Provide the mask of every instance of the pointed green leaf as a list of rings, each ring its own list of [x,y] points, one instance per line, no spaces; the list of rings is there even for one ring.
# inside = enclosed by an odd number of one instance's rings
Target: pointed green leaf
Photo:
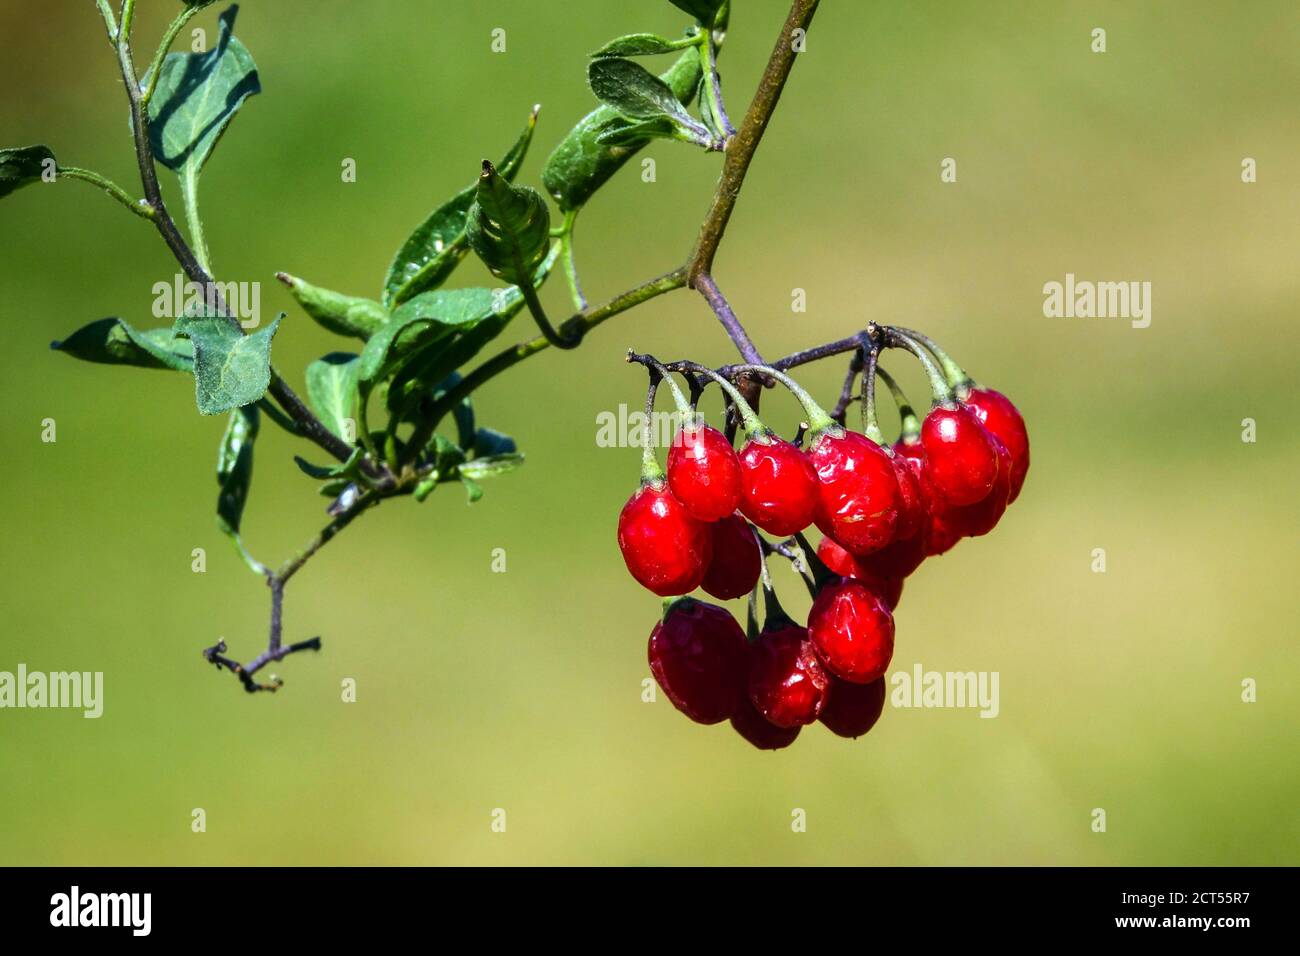
[[[296,455],[294,457],[295,463],[307,476],[318,479],[346,479],[345,484],[361,477],[360,463],[364,455],[360,447],[354,449],[348,460],[343,463],[337,463],[327,466],[318,466]]]
[[[195,354],[196,403],[201,414],[212,415],[255,402],[265,393],[270,381],[270,352],[272,339],[282,319],[282,314],[267,326],[249,335],[244,335],[238,326],[228,318],[217,316],[182,316],[174,325],[175,335],[188,337],[193,343]]]
[[[394,313],[388,324],[373,336],[362,351],[358,368],[358,379],[363,386],[368,386],[385,377],[398,360],[449,334],[453,329],[475,325],[493,314],[495,297],[493,291],[483,287],[449,290],[434,290],[423,293],[400,306]]]
[[[468,211],[474,200],[477,188],[476,182],[460,192],[434,211],[410,236],[396,254],[384,282],[383,303],[391,308],[442,283],[468,251],[465,234]],[[497,167],[502,176],[512,181],[526,154],[535,130],[538,108],[534,107],[522,134]]]
[[[517,453],[503,453],[484,457],[463,463],[459,467],[459,473],[462,478],[468,478],[474,481],[497,476],[507,473],[516,469],[524,463],[524,455]]]
[[[232,411],[219,451],[217,477],[220,488],[217,506],[218,526],[226,533],[236,537],[239,533],[242,515],[251,484],[253,465],[253,444],[258,432],[260,419],[258,408],[254,405]]]
[[[350,296],[310,284],[298,278],[279,271],[277,278],[288,287],[291,294],[309,316],[324,328],[339,335],[351,336],[366,340],[388,321],[389,311],[378,302],[360,297]]]
[[[305,376],[308,400],[320,421],[335,434],[348,439],[348,421],[355,423],[358,389],[358,377],[359,357],[351,353],[331,353],[307,365]]]
[[[676,51],[693,45],[697,42],[694,37],[672,40],[652,33],[638,33],[622,36],[610,41],[591,54],[590,58],[657,55]]]
[[[609,106],[602,105],[580,120],[550,154],[541,174],[544,186],[563,211],[578,209],[646,143],[648,139],[626,145],[610,145],[598,142],[599,137],[613,129],[629,126],[630,122]],[[701,58],[694,49],[685,51],[660,77],[683,104],[691,102],[695,96],[703,74]]]
[[[666,117],[683,124],[697,123],[685,109],[669,85],[632,60],[614,57],[593,60],[588,66],[588,78],[593,94],[624,116],[634,120],[647,120]]]
[[[24,186],[41,179],[50,170],[57,170],[54,154],[46,145],[33,145],[31,146],[0,149],[0,199]]]
[[[51,348],[86,361],[192,372],[193,364],[193,346],[190,341],[175,338],[170,327],[139,331],[120,318],[105,318],[88,324],[61,341],[51,342]]]
[[[544,198],[532,187],[512,185],[498,174],[490,162],[484,161],[474,204],[470,209],[467,226],[467,236],[470,246],[494,275],[514,284],[531,280],[532,274],[546,256],[550,244],[549,235],[550,223],[549,210]]]
[[[256,67],[249,52],[232,33],[238,6],[232,5],[220,15],[218,41],[210,50],[202,53],[170,53],[163,62],[154,95],[149,104],[150,138],[155,158],[173,171],[197,174],[243,101],[261,90]],[[142,81],[147,86],[148,76]]]
[[[653,138],[678,138],[678,128],[670,119],[660,117],[627,125],[622,124],[613,126],[601,132],[595,139],[600,145],[634,147],[640,145]]]

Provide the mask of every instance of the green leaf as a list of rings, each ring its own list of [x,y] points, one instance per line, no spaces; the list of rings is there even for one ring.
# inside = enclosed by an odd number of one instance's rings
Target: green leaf
[[[702,24],[706,26],[724,26],[726,18],[724,13],[721,24],[717,22],[718,12],[729,6],[729,0],[669,0],[673,5],[693,16]]]
[[[611,130],[632,125],[609,106],[602,105],[580,120],[550,154],[542,172],[542,184],[565,212],[581,208],[649,139],[627,145],[610,145],[599,142],[599,138]],[[686,50],[660,77],[683,104],[693,101],[702,77],[701,59],[696,50]]]
[[[335,352],[327,355],[309,364],[305,373],[308,400],[320,421],[335,434],[349,441],[347,422],[355,422],[358,393],[358,376],[359,358],[356,354]],[[355,435],[355,427],[350,430]]]
[[[258,408],[254,405],[232,411],[219,451],[217,477],[220,488],[217,506],[218,526],[229,535],[238,536],[243,511],[250,489],[253,466],[253,444],[258,432],[260,419]]]
[[[473,450],[477,459],[481,459],[517,452],[517,446],[515,440],[511,437],[493,429],[484,427],[478,429],[474,435]]]
[[[634,147],[645,143],[650,138],[678,138],[678,127],[669,119],[662,117],[635,123],[631,125],[621,125],[613,126],[599,134],[596,138],[597,143],[608,146],[625,146]]]
[[[175,338],[170,327],[139,331],[120,318],[105,318],[88,324],[61,341],[51,342],[51,348],[86,361],[192,372],[193,366],[193,346],[190,341]]]
[[[438,208],[414,231],[394,257],[384,282],[383,303],[390,308],[441,284],[468,252],[465,233],[468,213],[478,189],[476,183],[467,187]],[[534,107],[522,134],[497,167],[500,174],[512,182],[526,154],[536,127],[538,108]]]
[[[674,118],[680,122],[691,123],[695,122],[666,83],[632,60],[614,57],[593,60],[588,66],[588,78],[592,91],[596,96],[623,116],[636,120],[646,120],[664,117]]]
[[[549,235],[550,225],[549,210],[544,198],[532,187],[514,186],[500,176],[490,162],[484,161],[475,199],[468,216],[467,236],[470,246],[494,275],[515,284],[532,281],[532,274],[545,258],[550,244]]]
[[[590,54],[590,58],[657,55],[676,51],[693,45],[697,42],[694,37],[676,40],[671,40],[655,34],[647,33],[638,33],[622,36],[610,41],[594,52]]]
[[[41,145],[0,149],[0,199],[24,186],[41,179],[47,169],[57,169],[54,153],[46,146]]]
[[[309,316],[324,328],[339,335],[350,336],[366,340],[383,326],[389,319],[389,311],[378,302],[360,297],[350,296],[310,284],[298,278],[279,271],[277,278],[288,287],[291,294]]]
[[[279,316],[267,326],[249,335],[244,335],[236,323],[224,316],[184,316],[177,320],[173,329],[176,335],[188,337],[193,343],[195,354],[194,372],[196,384],[196,403],[201,414],[212,415],[255,402],[265,393],[270,381],[270,352],[272,339],[283,317]]]
[[[398,360],[450,333],[455,328],[475,325],[493,314],[495,298],[493,290],[484,288],[468,288],[452,290],[434,290],[423,293],[399,307],[385,327],[370,338],[361,354],[357,377],[363,386],[369,386],[388,375]]]
[[[150,137],[155,159],[174,171],[198,173],[243,101],[261,90],[256,67],[249,52],[232,33],[238,5],[232,5],[219,17],[219,36],[214,48],[204,53],[170,53],[163,62],[154,95],[149,104]],[[147,74],[141,85],[148,85]]]
[[[360,463],[364,456],[363,450],[359,447],[354,449],[347,461],[326,466],[319,466],[309,462],[299,456],[294,456],[295,464],[308,476],[317,479],[346,479],[345,484],[362,477]]]
[[[483,457],[458,465],[458,472],[462,480],[468,479],[473,482],[501,475],[516,469],[524,464],[524,455],[517,453],[505,453]]]

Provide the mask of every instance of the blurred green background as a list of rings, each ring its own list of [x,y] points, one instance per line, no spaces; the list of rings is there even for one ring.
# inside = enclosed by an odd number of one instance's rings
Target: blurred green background
[[[1014,397],[1030,422],[1034,462],[1025,491],[995,535],[961,545],[911,578],[899,610],[895,668],[1001,672],[1001,716],[983,721],[971,710],[892,710],[856,743],[810,727],[790,750],[759,754],[723,726],[694,726],[667,702],[641,703],[646,639],[659,605],[626,575],[613,540],[617,512],[637,481],[637,451],[595,447],[596,414],[641,402],[644,376],[621,361],[628,346],[720,365],[733,355],[711,312],[694,294],[678,291],[603,326],[576,353],[542,353],[476,395],[481,421],[516,435],[529,461],[469,508],[459,488],[385,504],[338,538],[287,590],[286,639],[322,634],[325,650],[282,663],[283,692],[250,697],[198,658],[220,636],[245,660],[265,645],[267,594],[214,528],[214,454],[225,420],[200,418],[186,376],[73,362],[46,345],[106,314],[150,326],[151,285],[176,271],[155,231],[83,184],[33,185],[0,205],[0,305],[7,343],[0,389],[7,469],[1,669],[104,670],[105,716],[48,710],[0,711],[0,863],[47,864],[815,864],[1297,864],[1297,680],[1297,370],[1300,12],[1294,3],[826,3],[753,166],[715,274],[767,357],[847,334],[873,319],[927,329],[979,378]],[[584,54],[621,32],[681,30],[685,18],[667,2],[323,2],[245,4],[236,29],[256,58],[265,92],[247,102],[207,167],[200,196],[220,278],[262,281],[264,315],[287,310],[274,358],[296,386],[309,360],[343,345],[300,313],[271,277],[279,268],[354,294],[375,295],[392,254],[413,226],[511,142],[533,102],[543,104],[539,134],[520,181],[535,183],[546,153],[593,101],[584,84]],[[97,169],[137,192],[120,79],[92,3],[0,3],[0,144],[49,143],[63,162]],[[653,185],[629,166],[580,217],[576,251],[588,294],[600,301],[682,261],[709,201],[719,157],[660,142]],[[305,448],[264,425],[245,538],[263,560],[281,561],[324,522],[323,502],[289,458]],[[1041,286],[1070,272],[1082,279],[1153,282],[1153,322],[1043,318]],[[722,65],[733,114],[741,114],[786,11],[779,0],[737,0]],[[141,0],[135,35],[144,62],[177,4]],[[830,361],[799,378],[832,403],[843,367]],[[764,407],[783,430],[798,420],[793,402],[773,394]],[[791,611],[807,610],[792,574],[776,569]],[[909,359],[889,356],[917,398],[923,381]],[[942,158],[957,158],[958,182],[940,183]],[[452,284],[487,281],[469,260]],[[1107,29],[1107,53],[1090,52],[1092,28]],[[1258,161],[1258,183],[1242,184],[1242,158]],[[208,549],[207,573],[190,572],[194,547]],[[1241,703],[1242,679],[1258,681],[1258,703]],[[340,702],[343,678],[357,679],[358,702]],[[1091,573],[1092,549],[1107,549],[1107,573]],[[491,573],[492,548],[505,548],[508,572]],[[343,158],[357,160],[357,182],[339,181]],[[40,442],[44,418],[57,420],[57,443]],[[208,832],[190,832],[191,809],[202,807]],[[807,811],[807,833],[791,832],[792,809]],[[791,311],[792,289],[806,289],[808,312]],[[1258,421],[1258,442],[1240,440],[1245,417]],[[1089,829],[1096,807],[1107,810],[1107,833]],[[507,832],[491,832],[493,809],[507,810]],[[523,317],[499,344],[532,334]],[[506,29],[506,53],[489,49],[496,27]],[[215,36],[215,8],[196,20]],[[563,313],[558,280],[544,294]]]

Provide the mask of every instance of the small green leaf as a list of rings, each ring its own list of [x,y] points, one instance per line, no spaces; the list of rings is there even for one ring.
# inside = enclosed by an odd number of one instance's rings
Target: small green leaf
[[[50,170],[57,170],[54,154],[46,145],[33,145],[31,146],[0,149],[0,199],[24,186],[41,179]]]
[[[317,479],[346,479],[348,483],[361,477],[360,463],[364,455],[361,448],[355,448],[347,461],[343,463],[337,463],[327,466],[316,465],[296,455],[294,457],[295,464],[308,476]]]
[[[370,339],[361,353],[357,376],[361,384],[366,387],[386,376],[398,360],[428,345],[457,328],[470,327],[493,315],[495,299],[493,290],[484,288],[467,288],[451,290],[434,290],[420,294],[398,308],[387,325]]]
[[[591,58],[657,55],[676,51],[694,45],[697,41],[693,36],[674,41],[652,33],[637,33],[619,37],[610,41],[591,54]]]
[[[609,145],[598,142],[599,138],[613,129],[626,127],[631,123],[610,107],[602,105],[580,120],[550,154],[542,172],[543,184],[562,210],[568,212],[582,207],[601,186],[606,182],[649,140],[645,139],[630,145]],[[683,104],[691,102],[695,96],[704,71],[697,50],[686,50],[660,77]]]
[[[647,140],[655,138],[666,138],[670,139],[678,137],[678,127],[670,120],[662,117],[638,122],[631,125],[619,125],[613,126],[596,136],[596,142],[602,145],[632,147],[644,144]]]
[[[185,336],[193,342],[195,358],[196,403],[201,414],[212,415],[255,402],[265,393],[270,381],[270,352],[272,339],[283,317],[279,316],[267,326],[249,335],[244,335],[237,324],[224,316],[182,316],[176,322],[173,330],[177,336]]]
[[[291,294],[309,316],[324,328],[339,335],[351,336],[366,340],[383,326],[389,319],[389,311],[378,302],[360,297],[350,296],[310,284],[299,278],[280,272],[276,277],[289,288]]]
[[[253,445],[259,429],[260,416],[257,407],[253,405],[232,411],[219,451],[217,477],[220,488],[217,506],[218,525],[225,534],[238,537],[242,515],[250,489],[253,467]]]
[[[468,503],[473,504],[480,500],[483,496],[483,491],[481,487],[467,475],[463,473],[459,473],[460,480],[466,490]]]
[[[328,353],[327,355],[309,364],[305,373],[308,400],[321,422],[335,434],[349,440],[349,432],[355,435],[355,428],[349,430],[348,422],[355,423],[358,388],[359,357],[353,353]]]
[[[88,324],[61,341],[51,342],[51,348],[86,361],[192,372],[193,366],[193,346],[190,341],[175,338],[170,327],[139,331],[120,318],[105,318]]]
[[[514,186],[500,176],[490,162],[484,161],[475,199],[468,216],[467,236],[470,246],[494,275],[514,284],[532,281],[532,274],[545,258],[550,244],[549,237],[550,221],[548,208],[544,198],[532,187]]]
[[[669,0],[673,5],[693,16],[702,24],[706,26],[720,26],[725,25],[725,13],[721,23],[717,22],[718,12],[729,6],[729,0]]]
[[[243,101],[261,90],[256,67],[249,52],[232,33],[238,5],[232,5],[220,15],[218,41],[210,50],[202,53],[170,53],[163,62],[154,95],[149,104],[149,132],[155,158],[173,171],[198,173]],[[141,82],[148,85],[148,75]]]
[[[476,194],[476,182],[460,192],[434,211],[410,236],[396,254],[384,281],[383,302],[390,308],[441,284],[468,252],[465,234],[468,213]],[[499,173],[512,182],[526,154],[536,127],[538,108],[534,107],[522,134],[497,167]]]
[[[524,464],[524,456],[519,453],[503,453],[480,458],[461,464],[458,469],[462,478],[468,478],[475,481],[501,475],[516,469]]]
[[[632,60],[617,57],[592,60],[588,68],[588,78],[592,91],[596,96],[623,116],[635,120],[645,120],[669,117],[685,122],[695,122],[666,83]]]

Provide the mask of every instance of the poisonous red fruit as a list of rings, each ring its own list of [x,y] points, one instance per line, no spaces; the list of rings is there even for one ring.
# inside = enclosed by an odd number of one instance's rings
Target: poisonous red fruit
[[[831,538],[825,536],[820,543],[817,550],[818,556],[831,571],[842,577],[849,577],[862,580],[882,598],[891,612],[897,607],[903,588],[903,578],[881,578],[864,567],[865,559],[857,559]]]
[[[990,491],[997,476],[998,458],[993,438],[981,424],[973,411],[960,407],[937,406],[927,415],[922,425],[921,441],[924,452],[924,474],[930,484],[947,503],[958,506],[972,504],[984,498]]]
[[[799,734],[802,727],[782,728],[771,723],[758,712],[747,697],[741,700],[731,718],[731,725],[737,733],[758,749],[767,750],[782,749],[792,744]]]
[[[881,549],[858,559],[859,572],[854,577],[873,577],[879,579],[895,579],[900,580],[912,574],[923,562],[927,556],[924,530],[919,530],[908,538],[895,541]]]
[[[1029,440],[1023,418],[1014,404],[1004,395],[994,390],[980,388],[971,391],[965,401],[986,429],[1004,444],[1012,460],[1009,502],[1014,501],[1021,491],[1030,462]]]
[[[834,537],[844,548],[857,555],[867,554],[888,544],[895,536],[898,517],[899,495],[898,484],[890,458],[877,444],[863,435],[848,431],[825,433],[813,441],[809,456],[819,478],[816,524],[823,533]]]
[[[656,681],[676,708],[698,723],[711,724],[730,718],[742,696],[746,677],[747,646],[744,634],[732,615],[718,606],[685,598],[675,603],[651,632],[648,644],[649,664]]]
[[[795,534],[812,524],[817,500],[818,484],[817,475],[806,455],[794,445],[774,436],[766,440],[750,439],[742,448],[739,456],[742,479],[740,510],[744,516],[769,534],[784,537]]]
[[[1009,503],[1009,495],[1013,464],[1009,453],[1005,446],[995,438],[999,459],[999,472],[993,487],[985,498],[971,505],[949,508],[942,521],[951,532],[964,537],[978,537],[991,531],[1004,514]]]
[[[860,580],[843,578],[824,587],[818,594],[809,613],[808,622],[809,640],[828,669],[836,676],[854,683],[867,683],[883,676],[892,656],[894,644],[894,624],[892,615],[881,597]]]
[[[719,599],[728,600],[746,595],[754,588],[761,574],[761,555],[759,546],[749,525],[740,515],[733,514],[709,526],[712,556],[701,585],[706,592]]]
[[[811,723],[817,719],[825,703],[830,677],[807,638],[807,629],[794,625],[763,633],[750,649],[750,667],[748,677],[748,697],[759,714],[778,727],[792,728]]]
[[[643,484],[624,506],[618,521],[618,543],[628,570],[639,583],[661,597],[687,594],[701,583],[711,555],[711,541],[708,526],[692,517],[663,482]]]
[[[683,425],[675,437],[667,457],[667,481],[673,494],[693,517],[706,522],[716,521],[733,513],[739,504],[741,493],[741,475],[739,462],[731,444],[721,432],[711,426],[697,422]]]
[[[927,509],[920,476],[921,470],[921,462],[895,452],[891,459],[899,489],[899,498],[898,519],[895,540],[900,541],[911,537],[921,531],[924,525]]]
[[[856,684],[833,677],[828,701],[819,718],[820,722],[838,736],[849,738],[856,738],[869,732],[881,716],[886,695],[886,682],[884,677],[865,684]]]

